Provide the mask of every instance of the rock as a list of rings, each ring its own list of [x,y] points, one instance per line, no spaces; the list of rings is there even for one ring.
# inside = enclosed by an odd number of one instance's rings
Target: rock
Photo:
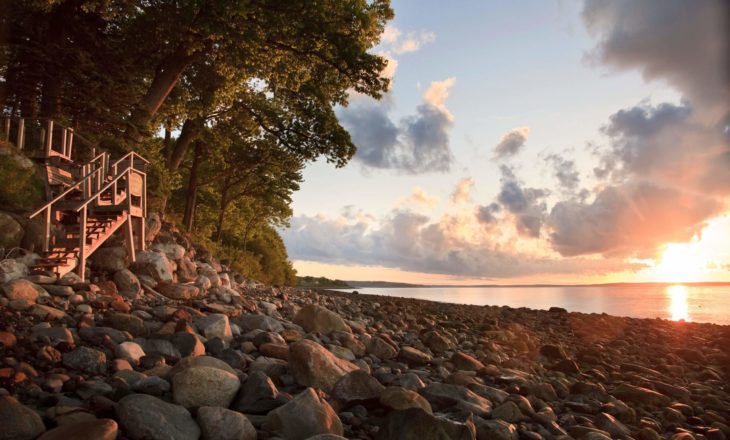
[[[197,367],[208,367],[220,369],[230,373],[235,376],[236,374],[235,370],[225,362],[214,357],[208,356],[201,356],[197,357],[187,357],[182,359],[172,368],[168,374],[169,378],[172,380],[176,374],[188,368]]]
[[[136,381],[132,386],[132,388],[135,392],[157,396],[161,396],[165,393],[169,391],[171,387],[169,382],[162,378],[157,376],[150,376]]]
[[[391,386],[386,388],[381,394],[379,398],[380,404],[388,408],[395,410],[403,410],[411,408],[421,408],[429,414],[433,414],[431,406],[425,398],[416,392],[400,387]]]
[[[103,247],[96,250],[89,258],[90,263],[93,268],[98,271],[110,273],[114,273],[126,269],[129,263],[129,259],[127,253],[126,248],[122,246],[115,246],[113,247]]]
[[[158,213],[150,213],[147,218],[146,222],[145,233],[145,242],[151,243],[157,236],[160,232],[162,227],[162,222],[160,217]]]
[[[178,300],[190,300],[196,298],[200,295],[200,290],[197,286],[190,284],[179,284],[167,282],[162,282],[158,285],[158,289],[162,294],[171,299]]]
[[[175,261],[179,260],[184,256],[186,251],[184,247],[176,243],[156,243],[152,249],[163,253],[171,260]]]
[[[280,394],[274,382],[262,371],[253,371],[248,377],[241,388],[238,396],[232,408],[243,413],[250,414],[265,414],[287,402],[287,398]]]
[[[666,407],[671,403],[671,399],[667,396],[646,388],[634,386],[629,384],[621,384],[613,390],[612,395],[619,399],[629,403],[633,403],[639,405],[643,405],[655,407]]]
[[[442,352],[453,350],[453,344],[445,337],[436,331],[429,331],[423,335],[422,339],[425,345],[435,353],[444,353]]]
[[[184,407],[168,403],[150,395],[140,394],[131,394],[121,399],[118,404],[117,411],[120,424],[126,435],[132,440],[198,440],[201,433],[200,429],[189,413]]]
[[[487,420],[477,417],[474,422],[476,429],[476,438],[479,440],[517,440],[520,438],[516,426],[502,420]]]
[[[491,417],[495,419],[503,420],[510,423],[519,423],[524,417],[519,407],[513,401],[507,401],[502,404],[496,407],[492,410]]]
[[[11,348],[15,346],[17,342],[17,338],[13,333],[2,331],[0,331],[0,346],[7,349]]]
[[[142,319],[134,315],[123,313],[113,313],[107,317],[107,319],[109,326],[115,329],[128,332],[136,337],[142,336],[146,336],[149,332]]]
[[[27,274],[27,266],[19,261],[15,259],[6,259],[0,261],[0,284],[8,282],[22,277]]]
[[[18,221],[17,221],[10,215],[4,212],[0,212],[0,248],[1,248],[7,251],[14,248],[20,247],[24,234],[23,228]]]
[[[203,334],[206,338],[211,339],[217,337],[229,343],[233,338],[228,316],[218,313],[213,313],[195,320],[195,325]]]
[[[203,343],[197,335],[185,332],[178,332],[170,336],[170,341],[179,352],[181,357],[194,356],[201,356],[205,354],[205,348]]]
[[[284,327],[280,321],[265,315],[248,314],[246,315],[242,315],[234,319],[234,323],[246,331],[257,329],[273,332],[280,332],[284,331]]]
[[[199,408],[197,412],[197,420],[202,432],[202,440],[257,440],[257,435],[256,430],[249,420],[242,414],[225,408],[205,406]]]
[[[476,440],[476,430],[473,423],[460,424],[446,419],[437,418],[418,408],[411,408],[406,410],[394,411],[388,414],[381,429],[377,433],[376,440]]]
[[[128,299],[137,299],[142,294],[142,290],[140,282],[136,275],[128,269],[122,269],[114,273],[114,282],[118,289],[118,293]]]
[[[437,408],[455,407],[465,414],[472,413],[479,416],[485,417],[489,416],[491,409],[491,401],[478,395],[466,388],[458,385],[448,384],[435,382],[422,389],[420,392],[431,404]]]
[[[340,408],[346,408],[358,404],[366,405],[377,401],[385,388],[378,380],[362,370],[355,370],[341,377],[334,385],[331,392],[331,398],[338,403]]]
[[[366,345],[368,353],[373,355],[382,360],[387,360],[395,358],[398,352],[397,352],[396,348],[386,341],[381,337],[376,335],[371,338]]]
[[[431,362],[432,358],[430,355],[412,347],[402,347],[398,355],[399,359],[405,361],[406,363],[419,365],[424,364]]]
[[[71,348],[74,344],[74,340],[73,335],[69,329],[65,327],[47,327],[43,328],[34,328],[32,334],[32,340],[47,340],[54,347],[62,343],[66,344]]]
[[[544,356],[551,361],[557,361],[567,359],[567,355],[561,347],[555,345],[547,344],[542,346],[541,346],[539,350],[540,354]]]
[[[485,368],[484,367],[483,363],[473,357],[461,352],[456,352],[450,359],[452,363],[457,370],[470,371],[479,371]]]
[[[2,289],[5,296],[9,301],[18,300],[24,300],[32,304],[34,304],[39,296],[40,291],[46,293],[42,288],[29,281],[22,279],[16,279],[2,285]]]
[[[127,341],[120,344],[115,347],[115,356],[119,358],[124,359],[128,361],[133,365],[137,365],[141,357],[145,356],[145,352],[140,345],[134,342]]]
[[[225,370],[208,366],[194,366],[180,370],[172,377],[173,401],[189,409],[193,409],[203,406],[218,406],[228,408],[240,387],[240,379],[234,374]]]
[[[601,412],[596,416],[595,423],[596,427],[600,429],[609,433],[613,438],[629,436],[631,432],[626,426],[611,415],[606,413]]]
[[[90,348],[85,346],[81,346],[69,352],[63,354],[62,361],[64,366],[91,374],[105,374],[107,369],[106,360],[106,356],[104,352]]]
[[[174,281],[173,276],[174,266],[163,252],[150,250],[138,252],[136,256],[136,261],[131,266],[131,270],[137,275],[145,275],[151,277],[157,282],[166,282],[170,283]]]
[[[14,397],[8,396],[0,396],[0,440],[33,440],[45,431],[45,427],[41,418],[37,413],[18,402]]]
[[[303,327],[308,332],[319,332],[324,334],[328,334],[334,331],[351,332],[351,329],[340,315],[325,308],[314,304],[309,304],[300,309],[294,318],[293,322]]]
[[[288,403],[270,412],[262,424],[262,428],[289,440],[303,440],[315,435],[328,433],[343,436],[343,427],[339,418],[330,405],[311,388],[307,388]]]
[[[332,354],[323,347],[315,342],[306,339],[295,343],[290,346],[288,367],[295,379],[300,385],[322,389],[329,393],[337,381],[344,375],[350,372],[358,369],[358,367],[348,361],[338,358]]]
[[[113,419],[97,419],[62,425],[43,434],[38,440],[115,440],[118,433],[118,425]]]

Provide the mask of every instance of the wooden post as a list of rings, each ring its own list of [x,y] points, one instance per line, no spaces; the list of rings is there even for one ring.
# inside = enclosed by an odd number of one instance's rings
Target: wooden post
[[[133,223],[132,224],[134,217],[129,213],[127,213],[127,217],[125,221],[124,236],[125,234],[125,242],[127,249],[127,253],[131,263],[136,261],[136,256],[134,240]]]
[[[45,136],[45,156],[46,158],[50,157],[51,149],[52,151],[53,128],[53,124],[54,124],[52,120],[47,120],[47,126]]]
[[[86,249],[86,237],[87,215],[87,206],[84,206],[80,214],[79,221],[80,232],[79,237],[78,266],[78,274],[83,281],[85,278]]]
[[[145,243],[146,235],[145,237],[146,231],[146,218],[142,217],[138,219],[139,223],[139,227],[137,232],[138,234],[138,240],[139,246],[138,246],[141,251],[144,251],[146,248],[146,241]]]
[[[68,159],[70,159],[70,156],[68,155],[67,146],[67,130],[66,128],[62,128],[61,133],[61,148],[63,156],[67,158]]]
[[[67,128],[69,129],[66,129],[68,133],[67,144],[68,153],[67,154],[69,158],[70,159],[72,155],[72,151],[74,135],[74,130],[71,128]]]
[[[52,207],[49,205],[45,212],[45,217],[44,219],[45,223],[44,227],[43,248],[43,252],[48,252],[50,248],[51,223],[51,213]]]
[[[22,117],[18,122],[17,144],[18,149],[22,150],[24,148],[25,132],[25,121]],[[8,137],[9,135],[9,130],[8,132]]]
[[[11,119],[8,117],[7,119],[6,117],[4,122],[5,128],[5,141],[9,143],[10,137]]]

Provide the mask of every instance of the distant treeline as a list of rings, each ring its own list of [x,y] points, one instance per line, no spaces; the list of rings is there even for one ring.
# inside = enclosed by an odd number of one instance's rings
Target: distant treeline
[[[349,288],[353,287],[345,281],[340,280],[336,279],[331,279],[324,277],[317,277],[307,276],[301,277],[297,276],[297,286],[307,288]]]
[[[151,161],[148,179],[150,206],[192,233],[197,240],[233,262],[237,270],[262,281],[277,284],[295,284],[296,277],[276,228],[285,227],[291,216],[291,197],[302,181],[302,167],[320,157],[340,168],[355,154],[355,145],[336,117],[334,107],[347,105],[351,91],[378,99],[388,90],[389,80],[380,75],[387,65],[385,57],[371,53],[393,13],[388,0],[269,0],[235,1],[92,0],[22,1],[0,0],[0,113],[29,118],[51,118],[65,123],[113,154],[136,150]]]

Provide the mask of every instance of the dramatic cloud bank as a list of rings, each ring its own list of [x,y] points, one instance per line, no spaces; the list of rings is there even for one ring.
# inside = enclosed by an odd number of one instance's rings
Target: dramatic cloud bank
[[[338,116],[343,125],[350,133],[358,149],[354,159],[367,167],[393,170],[404,173],[411,174],[430,172],[444,172],[450,170],[453,158],[449,144],[449,132],[453,124],[453,116],[444,105],[450,91],[455,82],[454,77],[445,80],[433,82],[423,95],[423,103],[417,107],[415,114],[401,119],[397,124],[388,116],[389,106],[387,102],[381,103],[370,100],[359,100],[348,107],[341,110]]]
[[[514,156],[524,147],[529,135],[530,129],[527,127],[520,127],[512,130],[505,134],[494,148],[494,154],[496,159],[502,159]]]
[[[455,187],[450,197],[451,202],[455,204],[465,204],[471,202],[471,193],[474,186],[475,182],[473,178],[468,177],[460,180]]]

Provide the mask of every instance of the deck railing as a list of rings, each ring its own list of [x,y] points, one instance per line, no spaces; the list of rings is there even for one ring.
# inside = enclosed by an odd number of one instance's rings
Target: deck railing
[[[0,138],[8,142],[12,142],[21,150],[29,151],[33,155],[49,158],[54,157],[59,157],[70,161],[81,157],[78,146],[82,146],[88,151],[94,151],[94,143],[76,134],[74,129],[48,118],[28,118],[9,116],[0,116]]]

